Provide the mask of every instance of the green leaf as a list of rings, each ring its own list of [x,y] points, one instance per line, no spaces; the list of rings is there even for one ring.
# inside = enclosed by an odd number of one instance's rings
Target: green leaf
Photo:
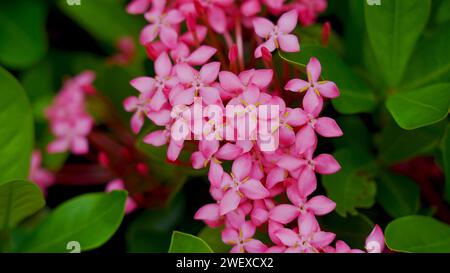
[[[403,130],[392,121],[385,125],[378,139],[377,144],[379,152],[379,158],[382,163],[386,165],[391,165],[414,157],[420,155],[431,154],[433,150],[439,143],[439,138],[443,133],[445,129],[445,121],[437,124],[413,130]]]
[[[114,191],[110,193],[94,193],[82,195],[65,202],[59,206],[50,214],[48,218],[41,223],[18,248],[18,252],[48,252],[52,253],[69,252],[66,248],[67,244],[72,241],[79,242],[82,251],[90,250],[100,246],[110,239],[119,226],[124,216],[124,208],[127,195],[126,191]]]
[[[442,140],[441,145],[442,154],[444,171],[445,173],[445,179],[446,183],[445,188],[445,196],[446,200],[450,203],[450,125],[447,125],[446,131]]]
[[[39,210],[44,207],[45,201],[42,193],[37,185],[31,182],[20,180],[16,180],[0,184],[0,230],[13,228],[21,221],[37,212]]]
[[[431,10],[431,0],[386,0],[380,5],[370,5],[366,4],[365,9],[366,27],[372,47],[383,72],[386,82],[390,87],[397,86],[402,80],[406,66],[417,41],[425,27]]]
[[[163,209],[151,210],[146,211],[139,215],[137,219],[135,219],[128,229],[126,234],[127,244],[127,248],[129,252],[138,253],[165,253],[170,246],[171,236],[171,230],[173,230],[184,214],[185,200],[181,195],[177,195],[171,203],[170,205]]]
[[[341,149],[334,154],[335,158],[340,164],[342,168],[340,171],[335,174],[323,176],[323,184],[328,194],[329,198],[336,202],[336,212],[345,217],[349,213],[354,215],[358,214],[356,208],[370,208],[374,203],[376,189],[376,185],[372,178],[375,171],[375,166],[374,161],[370,154],[358,149]]]
[[[222,240],[221,234],[222,230],[221,228],[212,228],[207,226],[202,229],[198,235],[198,237],[204,240],[211,248],[214,252],[215,253],[227,253],[229,252],[231,248],[230,246],[225,244]]]
[[[173,231],[171,243],[169,249],[169,253],[213,253],[213,251],[208,245],[205,241],[193,235],[188,234],[177,231]]]
[[[358,149],[362,149],[365,151],[371,151],[373,145],[372,142],[372,137],[369,132],[366,124],[357,116],[341,116],[337,118],[337,122],[344,133],[343,136],[332,140],[334,141],[336,147],[345,148]]]
[[[71,18],[89,32],[93,37],[110,46],[117,42],[120,37],[127,36],[138,37],[140,30],[144,25],[143,21],[138,17],[127,14],[124,9],[125,1],[121,0],[106,0],[84,1],[80,6],[68,6],[66,0],[59,0],[58,6],[62,12]]]
[[[396,218],[416,214],[418,211],[420,203],[420,190],[417,184],[407,177],[389,172],[380,173],[380,178],[377,184],[377,200],[384,209],[391,217]]]
[[[450,20],[450,0],[443,0],[436,14],[436,22],[439,23],[443,23]]]
[[[433,82],[439,81],[448,82],[450,81],[450,51],[447,49],[450,48],[450,33],[448,30],[450,27],[450,22],[447,23],[440,26],[427,35],[425,35],[416,48],[406,71],[404,82],[401,88],[403,90],[407,90],[414,89],[421,86],[425,86]]]
[[[336,83],[341,93],[339,97],[332,100],[333,105],[340,113],[347,114],[351,114],[365,112],[371,112],[376,104],[376,100],[374,94],[364,82],[333,52],[323,47],[308,45],[302,45],[302,51],[298,53],[280,53],[283,59],[290,61],[297,65],[306,65],[309,61],[311,57],[315,57],[321,62],[322,68],[322,76],[325,80],[329,80]]]
[[[450,84],[438,84],[425,87],[419,89],[405,92],[400,92],[395,94],[388,99],[386,105],[396,122],[404,129],[410,130],[422,127],[436,123],[444,119],[448,114],[450,106]]]
[[[29,170],[33,145],[33,121],[31,107],[22,87],[15,78],[0,66],[0,159],[0,182],[18,179],[27,179]]]
[[[336,240],[342,240],[348,244],[353,248],[363,249],[367,237],[370,233],[374,225],[370,219],[363,214],[359,214],[355,216],[349,216],[344,218],[336,213],[332,213],[330,214],[319,218],[320,225],[323,230],[328,232],[332,232],[336,234]]]
[[[45,21],[47,10],[45,1],[22,0],[24,1],[1,1],[0,6],[0,42],[0,63],[12,68],[19,69],[29,66],[35,63],[45,55],[47,48],[47,43],[45,31]]]
[[[450,252],[450,227],[446,224],[427,216],[408,216],[394,220],[385,228],[385,237],[387,246],[392,250],[400,252],[436,253],[446,253]]]

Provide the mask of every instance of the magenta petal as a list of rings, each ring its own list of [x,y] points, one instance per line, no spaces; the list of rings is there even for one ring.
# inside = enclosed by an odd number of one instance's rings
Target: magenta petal
[[[253,19],[253,26],[256,34],[261,37],[264,38],[265,38],[270,35],[275,26],[274,25],[272,22],[265,18],[261,17],[256,17],[258,18]]]
[[[257,69],[259,70],[255,70],[255,71],[249,83],[249,84],[253,84],[260,88],[264,88],[268,86],[271,82],[273,77],[273,70],[271,69]]]
[[[209,46],[203,45],[198,48],[193,52],[190,55],[187,60],[187,62],[191,65],[197,66],[198,65],[202,65],[208,61],[217,51],[218,50],[214,48]]]
[[[208,204],[206,205],[205,205],[198,210],[194,216],[194,219],[198,220],[211,221],[217,221],[219,218],[220,217],[219,212],[219,206],[216,204]]]
[[[159,77],[164,78],[170,75],[172,69],[172,65],[169,57],[167,53],[166,52],[162,52],[155,61],[154,67],[156,73]]]
[[[289,33],[293,31],[297,25],[298,14],[296,10],[291,10],[281,15],[279,19],[278,18],[277,27],[278,25],[280,31],[284,33]]]
[[[307,212],[309,213],[302,214],[298,219],[299,234],[300,234],[304,236],[309,236],[313,234],[317,231],[319,230],[319,225],[313,213]]]
[[[250,221],[245,221],[247,222],[243,223],[240,229],[241,233],[242,239],[248,239],[253,237],[255,233],[256,229],[256,226]]]
[[[278,167],[274,167],[267,175],[266,182],[266,186],[270,189],[272,188],[279,183],[283,182],[286,179],[287,175],[286,171],[282,168]]]
[[[233,189],[229,189],[225,194],[223,198],[220,203],[220,215],[224,215],[238,208],[241,198],[237,191]]]
[[[299,79],[292,79],[285,85],[284,89],[287,90],[294,92],[298,92],[307,88],[310,86],[309,82]]]
[[[232,172],[235,177],[236,180],[237,178],[237,181],[241,181],[248,177],[249,174],[251,170],[252,164],[252,159],[250,155],[249,154],[245,154],[236,159],[233,163],[232,168]]]
[[[167,99],[162,89],[158,89],[155,93],[150,102],[150,108],[155,111],[159,111],[162,107],[167,101]]]
[[[226,244],[232,245],[236,244],[239,239],[239,235],[237,231],[231,228],[225,228],[222,232],[222,241]]]
[[[316,118],[321,111],[323,106],[323,99],[317,95],[313,88],[309,88],[305,95],[303,99],[303,107],[306,112],[314,116]]]
[[[265,209],[259,208],[255,208],[251,213],[251,219],[253,223],[257,226],[261,226],[263,224],[267,222],[269,214]]]
[[[258,200],[266,198],[269,196],[269,192],[261,183],[261,182],[255,179],[249,179],[249,180],[245,182],[240,184],[239,189],[246,197],[252,200]]]
[[[333,156],[328,154],[321,154],[314,159],[316,173],[317,172],[321,174],[332,174],[338,172],[341,168],[340,164],[339,164]]]
[[[223,160],[235,160],[242,152],[242,148],[234,144],[230,143],[226,143],[221,147],[215,155],[218,159]]]
[[[316,215],[320,216],[325,215],[329,213],[335,209],[336,205],[336,203],[324,196],[315,196],[308,201],[307,204],[308,209],[310,210]]]
[[[267,250],[267,246],[265,245],[260,241],[255,239],[252,239],[244,243],[244,247],[247,252],[250,253],[263,253]]]
[[[145,93],[149,92],[153,90],[155,85],[155,81],[153,78],[147,77],[139,77],[130,81],[130,84],[141,93]]]
[[[131,119],[131,126],[132,130],[135,134],[139,133],[144,123],[144,114],[143,116],[142,112],[139,111],[134,114],[133,115]]]
[[[219,74],[219,80],[222,88],[227,91],[230,92],[234,92],[241,91],[244,87],[241,81],[238,76],[235,75],[235,74],[228,71],[221,71]]]
[[[327,246],[331,243],[332,243],[336,236],[334,233],[329,232],[325,232],[319,231],[321,232],[316,232],[313,236],[311,240],[311,244],[317,248],[323,248]]]
[[[289,155],[283,155],[279,160],[277,163],[278,166],[284,169],[289,171],[293,171],[300,168],[300,167],[305,166],[306,162],[302,159]]]
[[[155,39],[158,34],[159,30],[157,25],[155,24],[150,24],[145,27],[142,30],[140,34],[140,42],[143,46],[144,45],[151,42]]]
[[[171,49],[176,48],[178,40],[178,34],[175,29],[171,28],[173,27],[165,26],[164,25],[160,27],[160,38],[164,45]]]
[[[327,117],[321,117],[323,118],[319,118],[314,126],[316,132],[322,136],[327,137],[339,137],[343,135],[343,133],[339,126],[337,124],[335,120]]]
[[[307,66],[307,68],[308,76],[312,79],[309,79],[316,83],[319,79],[321,74],[321,65],[317,58],[312,57],[309,62]]]
[[[275,230],[275,234],[284,245],[288,246],[292,246],[296,245],[299,239],[297,234],[291,230],[290,229],[282,228],[276,231]]]
[[[176,161],[183,147],[183,145],[184,141],[177,141],[173,139],[172,139],[169,144],[167,152],[167,159],[170,161]]]
[[[217,162],[213,160],[210,162],[210,166],[208,174],[208,178],[211,184],[212,185],[216,187],[220,187],[221,183],[222,183],[222,179],[224,172],[222,167],[221,164],[217,163]]]
[[[162,146],[166,144],[168,140],[167,138],[166,131],[162,130],[158,130],[151,133],[144,137],[143,142],[154,146],[158,147]]]
[[[162,109],[159,111],[151,111],[147,113],[147,117],[157,125],[159,126],[163,126],[167,125],[170,121],[171,119],[170,115],[170,111],[167,109]]]
[[[383,232],[379,226],[375,224],[375,227],[367,238],[365,243],[365,247],[368,253],[382,253],[384,250],[385,246],[385,242]]]
[[[176,67],[176,73],[178,78],[181,83],[185,84],[189,84],[193,82],[194,81],[195,73],[196,73],[194,69],[187,64],[183,63],[182,64],[178,64]]]
[[[293,221],[300,213],[300,211],[298,207],[291,205],[286,204],[282,204],[275,207],[271,210],[269,215],[270,219],[278,222],[282,224],[287,224]]]
[[[208,10],[208,21],[211,27],[215,31],[218,33],[224,33],[226,29],[227,20],[226,16],[224,12],[221,8],[211,5],[209,9]]]
[[[217,79],[220,69],[220,62],[212,62],[202,66],[199,73],[200,73],[200,77],[203,83],[205,83],[209,84],[213,82]]]
[[[338,97],[340,94],[339,90],[336,85],[336,84],[332,82],[327,81],[323,83],[320,83],[318,87],[317,88],[320,94],[325,97],[328,98],[332,99]]]
[[[310,125],[306,125],[297,132],[295,146],[296,150],[299,154],[303,154],[309,149],[317,144],[317,138],[314,130]]]
[[[299,178],[298,183],[298,189],[300,196],[305,197],[309,196],[311,193],[315,191],[317,187],[317,183],[316,176],[314,172],[311,168],[307,167],[302,172]]]

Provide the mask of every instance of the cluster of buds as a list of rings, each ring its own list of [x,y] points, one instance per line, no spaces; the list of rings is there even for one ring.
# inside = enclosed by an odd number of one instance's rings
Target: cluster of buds
[[[340,165],[331,154],[315,154],[319,136],[329,138],[342,136],[342,131],[333,119],[320,116],[325,102],[339,96],[339,89],[333,82],[321,80],[321,66],[319,60],[311,58],[307,66],[305,79],[279,79],[289,77],[291,67],[285,68],[282,78],[273,65],[271,51],[299,52],[300,48],[297,36],[292,34],[299,21],[310,25],[326,6],[325,0],[297,0],[285,5],[282,1],[249,0],[237,3],[231,0],[188,0],[167,2],[163,0],[134,0],[127,6],[130,13],[143,13],[149,24],[141,32],[140,41],[146,48],[149,58],[154,60],[155,77],[140,77],[131,81],[131,85],[139,91],[139,95],[126,98],[123,108],[132,113],[131,128],[134,133],[139,133],[147,119],[161,128],[144,137],[144,142],[154,146],[168,145],[167,154],[168,161],[177,161],[186,141],[196,143],[199,150],[191,154],[192,167],[196,169],[208,168],[211,195],[215,201],[199,209],[194,217],[212,227],[223,227],[222,240],[232,246],[232,252],[363,252],[350,248],[345,242],[337,241],[335,247],[330,246],[337,235],[322,230],[315,218],[333,212],[336,204],[324,195],[313,195],[317,187],[316,174],[328,175],[339,171]],[[381,230],[377,225],[367,240],[366,247],[367,252],[383,252],[384,238]],[[266,231],[273,244],[268,245],[254,238],[256,228]],[[296,92],[302,103],[291,102],[286,95],[291,92]],[[278,17],[276,24],[265,17]],[[250,48],[252,54],[244,54],[244,49]],[[266,148],[267,135],[271,144]],[[256,68],[261,56],[261,67]]]
[[[92,129],[94,121],[87,111],[86,106],[86,95],[95,93],[95,89],[92,85],[96,75],[90,71],[86,71],[74,77],[66,80],[62,88],[59,92],[50,106],[46,110],[46,116],[49,121],[51,131],[56,139],[49,143],[47,150],[50,153],[57,153],[69,151],[74,154],[85,154],[89,151],[89,147],[87,137]]]

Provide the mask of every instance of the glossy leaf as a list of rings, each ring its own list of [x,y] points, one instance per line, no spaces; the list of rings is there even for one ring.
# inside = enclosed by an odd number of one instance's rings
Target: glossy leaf
[[[339,97],[332,100],[334,107],[340,112],[344,114],[351,114],[363,112],[371,112],[376,104],[376,100],[372,91],[335,53],[327,49],[318,46],[302,45],[302,51],[298,53],[283,53],[279,55],[296,65],[306,65],[309,61],[311,57],[316,57],[321,62],[322,68],[322,76],[325,80],[329,80],[336,83],[341,93]]]
[[[12,68],[21,69],[29,66],[35,63],[44,56],[47,50],[47,43],[45,31],[45,21],[47,13],[47,9],[45,1],[22,0],[24,1],[1,1],[0,6],[0,63]]]
[[[81,247],[81,251],[91,250],[100,246],[110,239],[119,226],[124,215],[124,208],[127,195],[126,191],[114,191],[110,193],[94,193],[82,195],[65,202],[56,208],[29,236],[22,244],[18,246],[17,252],[48,252],[52,253],[69,252],[66,247],[69,242],[74,241],[79,243]]]
[[[397,93],[388,99],[386,105],[397,123],[404,129],[410,130],[422,127],[436,123],[445,118],[448,114],[450,106],[450,84],[437,84],[410,91]]]
[[[0,230],[14,228],[19,222],[32,215],[45,206],[45,201],[41,191],[37,185],[31,182],[20,180],[16,180],[4,183],[0,183]]]
[[[0,157],[0,182],[3,182],[18,179],[27,179],[29,170],[33,145],[33,121],[31,107],[29,102],[22,87],[14,77],[7,71],[0,67]]]
[[[222,229],[220,228],[213,228],[206,226],[201,231],[198,235],[198,237],[204,240],[211,248],[215,253],[227,253],[230,251],[231,247],[223,242],[222,239],[221,235]]]
[[[425,216],[408,216],[394,220],[385,228],[385,239],[388,246],[391,250],[402,252],[435,253],[446,253],[450,252],[450,226],[433,218]]]
[[[375,171],[375,167],[373,159],[370,155],[362,150],[341,149],[334,154],[336,160],[340,163],[342,168],[338,173],[331,175],[325,175],[322,177],[324,186],[328,194],[329,198],[336,202],[336,212],[345,217],[349,213],[355,215],[357,212],[356,208],[370,208],[374,203],[376,189],[376,185],[372,178]]]
[[[386,83],[390,86],[396,86],[401,82],[406,66],[417,41],[425,27],[431,10],[431,0],[388,0],[379,5],[365,5],[365,9],[366,27],[371,44],[382,70]]]
[[[169,249],[169,253],[213,253],[213,250],[208,246],[206,242],[198,237],[185,233],[177,231],[173,231],[171,243]]]
[[[385,172],[380,175],[377,185],[377,200],[388,214],[392,217],[395,218],[416,214],[419,208],[420,202],[420,190],[417,184],[406,176],[399,175],[389,172]]]

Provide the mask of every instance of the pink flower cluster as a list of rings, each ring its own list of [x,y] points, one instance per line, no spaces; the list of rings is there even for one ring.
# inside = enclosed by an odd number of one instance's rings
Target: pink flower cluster
[[[57,153],[69,151],[75,154],[83,154],[87,153],[89,149],[87,137],[93,126],[94,122],[92,118],[86,110],[86,95],[95,93],[93,82],[95,79],[95,74],[90,71],[86,71],[74,77],[66,80],[62,88],[55,98],[52,104],[46,110],[46,117],[48,118],[51,130],[56,139],[49,143],[47,150],[50,153]]]
[[[326,1],[304,0],[285,5],[281,0],[248,0],[238,4],[231,0],[189,1],[133,0],[128,7],[129,13],[143,13],[150,24],[143,29],[140,40],[146,47],[149,57],[154,59],[155,77],[140,77],[131,81],[131,85],[139,91],[139,95],[127,98],[124,102],[124,108],[133,114],[130,125],[134,133],[139,133],[147,118],[161,128],[144,137],[144,142],[156,146],[168,145],[167,158],[171,161],[177,160],[185,144],[185,139],[175,140],[172,136],[172,131],[192,122],[192,118],[173,111],[177,107],[182,106],[195,112],[194,101],[198,98],[202,99],[204,110],[201,116],[203,127],[191,134],[205,134],[214,137],[198,141],[198,150],[191,155],[192,166],[196,169],[209,168],[210,193],[215,201],[198,209],[194,219],[202,220],[210,227],[223,227],[222,238],[225,243],[233,246],[232,252],[358,252],[339,240],[334,248],[330,244],[335,240],[335,234],[321,230],[316,218],[334,211],[335,203],[324,195],[313,195],[317,187],[317,174],[329,175],[339,171],[340,165],[331,154],[315,154],[319,136],[329,138],[342,136],[342,131],[333,119],[321,116],[325,101],[339,96],[339,90],[333,82],[321,80],[321,64],[316,58],[312,58],[307,66],[307,79],[292,79],[283,84],[285,90],[298,93],[302,101],[301,106],[289,107],[283,98],[287,94],[276,87],[281,83],[271,62],[271,51],[299,52],[300,48],[297,36],[291,34],[297,25],[298,18],[305,24],[310,24],[326,6]],[[251,140],[224,140],[225,131],[236,135],[238,130],[233,117],[214,118],[207,114],[210,105],[218,106],[224,109],[228,105],[265,105],[278,107],[278,125],[274,127],[272,133],[279,133],[279,144],[277,150],[269,152],[261,150],[258,144],[263,139]],[[385,245],[381,229],[377,225],[367,241],[366,250],[370,252],[382,252]],[[256,68],[253,57],[249,67],[245,66],[244,48],[247,44],[254,47],[251,55],[255,58],[263,57],[265,68]],[[254,238],[257,227],[266,231],[274,245],[269,246]],[[258,15],[262,10],[260,5],[265,5],[271,14],[279,17],[276,24]],[[238,118],[252,118],[247,111],[243,111]],[[225,161],[232,161],[231,168],[227,170]],[[250,35],[244,36],[242,31],[251,31]],[[228,48],[228,62],[224,57]],[[214,56],[220,61],[210,61]]]

